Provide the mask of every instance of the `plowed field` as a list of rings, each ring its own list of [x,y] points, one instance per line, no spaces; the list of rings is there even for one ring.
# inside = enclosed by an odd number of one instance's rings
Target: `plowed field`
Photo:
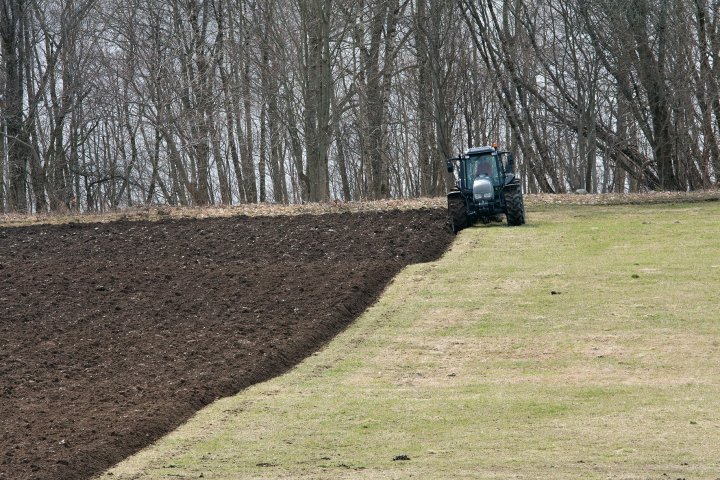
[[[408,263],[431,261],[443,253],[451,241],[442,209],[270,217],[235,217],[198,220],[192,219],[0,228],[0,479],[77,479],[90,477],[168,432],[206,404],[286,371],[337,334],[376,299],[393,276]]]

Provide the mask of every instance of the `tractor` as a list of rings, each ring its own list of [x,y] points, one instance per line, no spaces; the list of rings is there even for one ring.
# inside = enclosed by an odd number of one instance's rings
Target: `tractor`
[[[514,171],[514,158],[511,152],[498,150],[495,146],[471,147],[462,155],[447,160],[447,169],[450,174],[457,170],[456,182],[447,195],[448,203],[449,221],[452,231],[456,233],[479,220],[485,223],[500,221],[503,213],[509,226],[517,226],[525,223],[525,213],[520,181]]]

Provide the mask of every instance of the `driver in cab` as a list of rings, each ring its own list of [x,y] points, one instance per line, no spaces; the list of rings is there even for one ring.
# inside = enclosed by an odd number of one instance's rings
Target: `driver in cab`
[[[481,175],[490,177],[493,173],[492,165],[488,159],[481,159],[478,163],[476,169],[476,176],[481,176]]]

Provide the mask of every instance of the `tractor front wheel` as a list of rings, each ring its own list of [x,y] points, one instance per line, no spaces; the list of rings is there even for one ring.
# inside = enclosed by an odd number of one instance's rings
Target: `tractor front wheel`
[[[525,212],[522,193],[519,187],[504,192],[504,196],[506,205],[506,215],[508,226],[517,226],[525,224]]]

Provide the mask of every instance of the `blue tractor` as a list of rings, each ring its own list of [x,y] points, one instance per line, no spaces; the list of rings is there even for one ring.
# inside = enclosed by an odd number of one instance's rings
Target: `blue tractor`
[[[517,226],[525,223],[525,212],[520,181],[514,171],[514,159],[512,153],[498,150],[493,146],[469,148],[463,155],[447,160],[448,173],[456,172],[455,182],[447,196],[448,201],[449,222],[454,234],[478,221],[485,223],[501,220],[501,215],[505,215],[508,226]]]

